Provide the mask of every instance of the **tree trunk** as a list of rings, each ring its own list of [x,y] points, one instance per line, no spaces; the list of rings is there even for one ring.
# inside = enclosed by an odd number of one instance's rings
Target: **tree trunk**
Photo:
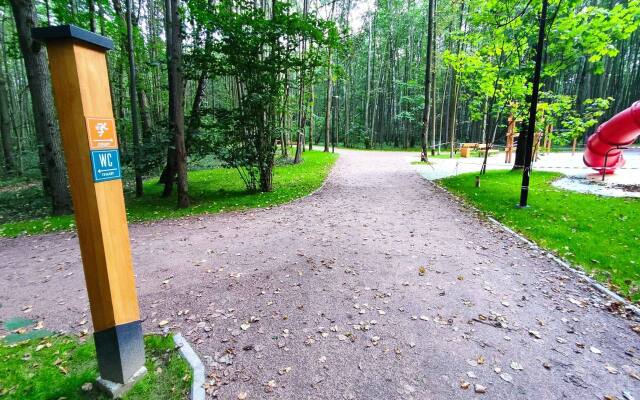
[[[135,187],[136,197],[141,197],[143,194],[142,169],[142,153],[140,137],[140,129],[137,99],[138,100],[136,68],[134,45],[133,41],[132,10],[132,0],[127,0],[126,20],[127,36],[126,40],[129,65],[129,88],[132,128],[134,155]]]
[[[187,166],[185,140],[184,117],[183,103],[184,99],[183,73],[182,66],[182,49],[181,24],[178,4],[179,0],[168,0],[170,18],[168,25],[170,29],[167,33],[167,37],[172,37],[168,44],[168,49],[169,63],[168,67],[169,85],[169,101],[170,105],[169,124],[174,140],[175,168],[177,176],[178,208],[186,208],[191,204],[188,195]],[[169,177],[167,184],[172,184],[173,177]]]
[[[431,22],[430,29],[432,33],[431,68],[431,154],[435,156],[436,142],[436,93],[436,42],[435,38],[436,28],[436,22],[435,13],[437,5],[436,0],[434,0],[433,8],[430,16]]]
[[[449,130],[450,152],[450,158],[453,158],[455,154],[455,144],[457,123],[456,118],[458,94],[459,90],[457,79],[457,72],[452,67],[451,73],[452,77],[451,84],[451,89],[449,105],[449,118],[448,122]],[[462,31],[464,24],[464,8],[465,4],[463,0],[461,3],[460,10],[459,31]],[[456,56],[461,52],[461,43],[458,39],[457,45]]]
[[[188,151],[192,143],[193,137],[201,127],[201,109],[205,94],[207,83],[207,78],[206,71],[202,71],[198,79],[197,85],[192,105],[186,134],[185,145]]]
[[[87,4],[88,8],[89,16],[90,21],[89,26],[91,32],[96,32],[96,28],[95,9],[95,4],[94,0],[88,0]]]
[[[310,117],[309,128],[309,150],[313,150],[313,138],[315,127],[315,116],[314,112],[315,102],[315,88],[313,84],[312,83],[310,88],[311,96],[311,103],[309,106],[309,113]]]
[[[12,174],[16,172],[16,165],[13,147],[12,128],[9,110],[7,84],[4,68],[0,65],[0,131],[2,151],[4,158],[4,169],[7,174]]]
[[[68,214],[72,211],[71,199],[69,194],[66,171],[60,134],[52,96],[50,80],[45,53],[40,44],[32,41],[30,29],[36,25],[37,17],[34,5],[30,0],[10,0],[16,25],[21,52],[23,56],[32,102],[32,108],[38,146],[38,152],[43,181],[44,192],[52,198],[52,211],[54,215]]]
[[[372,17],[369,21],[369,34],[368,45],[367,68],[367,84],[366,88],[365,109],[365,133],[369,138],[369,143],[371,144],[373,140],[372,135],[372,130],[370,124],[370,103],[371,91],[372,69],[372,29],[373,31],[372,22]]]
[[[436,82],[435,59],[435,53],[436,55],[435,46],[435,39],[434,41],[433,56],[434,60],[433,61],[432,71],[431,104],[432,111],[431,122],[431,136],[432,140],[431,149],[431,154],[435,156],[436,146],[436,118],[437,114],[436,93]],[[434,33],[435,31],[435,20],[434,22]]]
[[[329,145],[331,133],[331,117],[332,95],[332,71],[331,67],[332,59],[332,51],[331,46],[328,51],[327,83],[326,98],[325,126],[324,152],[329,152]]]
[[[421,142],[422,146],[421,161],[428,161],[428,138],[431,98],[432,60],[433,56],[432,51],[432,47],[434,34],[433,30],[434,10],[434,0],[429,0],[427,23],[428,28],[427,39],[427,49],[425,73],[424,88],[424,106],[422,120],[423,124]]]
[[[305,69],[304,64],[306,49],[306,38],[302,38],[300,57],[302,61],[302,65],[300,69],[299,97],[298,102],[298,132],[296,140],[296,150],[294,158],[294,164],[300,163],[303,149],[304,147],[304,136],[306,121],[306,114],[305,112],[306,108],[304,99],[305,95]],[[304,0],[303,5],[303,16],[307,17],[309,0]],[[310,145],[311,147],[311,140]]]
[[[524,120],[522,125],[520,133],[517,139],[515,159],[514,161],[513,170],[524,169],[525,158],[526,136],[523,132],[527,132],[528,128],[528,120]],[[528,98],[526,102],[530,101]]]
[[[140,108],[140,113],[142,129],[142,140],[144,145],[151,143],[152,131],[152,124],[150,115],[149,110],[149,106],[147,94],[143,88],[138,88],[138,100]]]
[[[288,111],[289,99],[289,76],[288,69],[285,69],[284,75],[285,85],[284,91],[283,106],[281,122],[282,133],[281,138],[281,151],[282,157],[286,160],[288,157],[288,147],[289,125],[289,115]]]
[[[260,163],[260,188],[261,192],[271,192],[273,189],[272,176],[273,178],[273,157],[270,162],[268,161],[265,163]]]

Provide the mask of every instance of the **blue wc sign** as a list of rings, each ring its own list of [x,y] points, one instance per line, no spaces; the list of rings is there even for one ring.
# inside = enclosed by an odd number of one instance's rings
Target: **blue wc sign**
[[[121,179],[121,170],[119,156],[119,151],[116,149],[111,149],[109,150],[95,150],[91,151],[91,158],[93,177],[94,182],[102,182],[117,179]]]

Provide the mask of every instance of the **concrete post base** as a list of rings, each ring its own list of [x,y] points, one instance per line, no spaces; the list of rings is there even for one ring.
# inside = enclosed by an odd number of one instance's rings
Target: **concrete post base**
[[[126,382],[124,384],[118,383],[103,379],[100,377],[98,377],[96,383],[100,390],[107,394],[110,398],[115,399],[120,398],[134,386],[139,380],[143,378],[147,371],[146,367],[143,366]]]

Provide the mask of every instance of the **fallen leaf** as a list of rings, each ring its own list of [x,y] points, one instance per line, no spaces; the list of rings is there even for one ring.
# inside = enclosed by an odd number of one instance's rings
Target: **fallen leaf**
[[[284,375],[290,371],[291,371],[292,367],[287,367],[280,369],[278,372],[279,375]]]
[[[613,366],[607,363],[606,365],[605,363],[605,370],[606,368],[608,372],[612,374],[618,374],[618,369]]]
[[[513,361],[512,363],[511,361],[510,367],[515,370],[523,370],[523,368],[521,364],[517,362]]]
[[[505,373],[500,374],[500,376],[504,381],[508,382],[512,382],[513,379],[511,375],[505,372]]]

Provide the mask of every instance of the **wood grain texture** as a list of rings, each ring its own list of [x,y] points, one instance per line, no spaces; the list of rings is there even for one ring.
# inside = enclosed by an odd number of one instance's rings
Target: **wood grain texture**
[[[89,297],[94,329],[98,331],[129,322],[139,320],[139,308],[136,294],[122,185],[121,179],[94,183],[92,174],[86,117],[113,118],[105,52],[95,47],[70,40],[49,42],[48,48],[53,90],[59,118],[69,176],[86,282]]]

